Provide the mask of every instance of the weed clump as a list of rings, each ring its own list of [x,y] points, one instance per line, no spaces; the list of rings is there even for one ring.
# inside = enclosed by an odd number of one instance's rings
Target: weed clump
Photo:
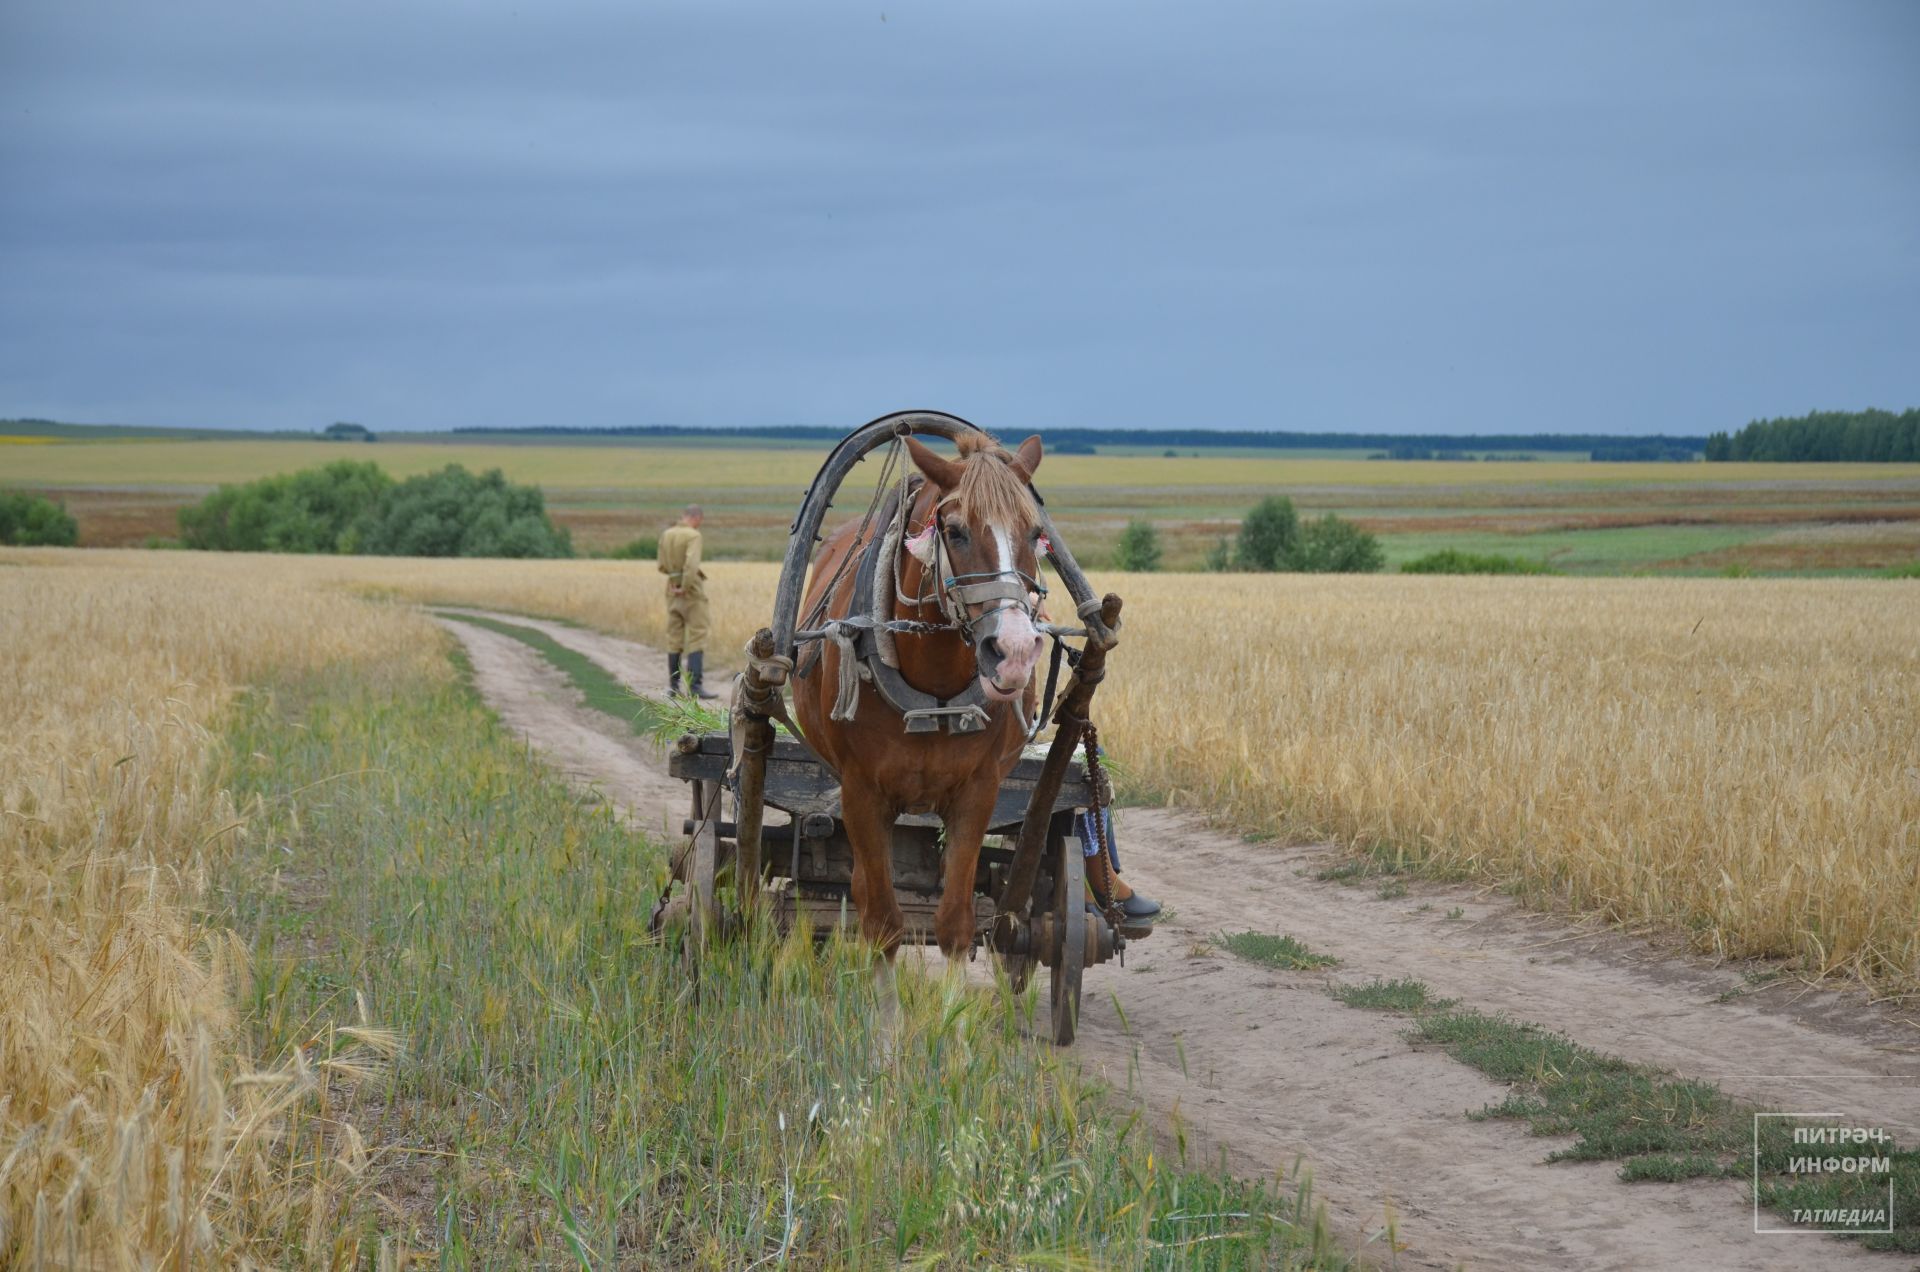
[[[1218,938],[1221,945],[1238,956],[1273,967],[1289,970],[1309,970],[1337,965],[1338,959],[1313,952],[1292,936],[1245,932],[1223,934]]]

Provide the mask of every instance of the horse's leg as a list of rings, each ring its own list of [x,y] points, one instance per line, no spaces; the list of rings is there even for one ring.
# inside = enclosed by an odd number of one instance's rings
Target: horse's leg
[[[894,811],[874,793],[857,790],[858,782],[843,783],[841,816],[853,851],[852,894],[863,937],[880,949],[890,964],[903,940],[904,919],[891,879],[891,863]]]
[[[975,883],[979,854],[997,794],[997,786],[985,786],[983,795],[977,792],[964,796],[946,812],[946,867],[941,902],[935,917],[935,933],[942,952],[955,964],[970,952],[976,932]]]

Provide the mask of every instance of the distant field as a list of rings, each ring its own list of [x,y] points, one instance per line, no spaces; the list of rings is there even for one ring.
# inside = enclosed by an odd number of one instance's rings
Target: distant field
[[[1519,554],[1574,573],[1715,572],[1733,568],[1787,573],[1869,571],[1920,558],[1920,465],[1595,463],[1561,458],[1529,461],[1374,461],[1345,454],[1214,452],[1173,457],[1141,447],[1138,454],[1055,455],[1047,458],[1038,482],[1056,518],[1086,560],[1099,565],[1129,518],[1146,517],[1161,529],[1169,569],[1194,569],[1253,503],[1270,494],[1289,494],[1307,516],[1336,511],[1382,536],[1390,566],[1443,547]],[[823,443],[697,446],[678,439],[613,444],[384,441],[370,445],[268,440],[53,440],[13,446],[0,436],[0,485],[47,489],[68,504],[87,546],[126,546],[172,538],[178,509],[214,486],[346,459],[373,460],[401,478],[456,462],[543,487],[553,511],[584,551],[604,551],[659,531],[690,499],[708,507],[709,550],[720,558],[773,559],[782,551],[793,511],[828,448]],[[849,492],[842,513],[865,506]]]
[[[458,462],[476,470],[499,467],[512,479],[556,490],[633,489],[711,485],[805,488],[828,448],[759,448],[381,443],[371,445],[289,441],[101,441],[33,445],[8,454],[4,462],[8,483],[36,486],[156,484],[197,486],[242,481],[343,459],[374,459],[396,476],[411,476]],[[1207,487],[1258,489],[1373,487],[1718,485],[1816,478],[1825,482],[1920,478],[1920,465],[1628,464],[1579,461],[1486,462],[1380,461],[1284,457],[1119,455],[1058,455],[1046,460],[1044,482],[1048,488]]]

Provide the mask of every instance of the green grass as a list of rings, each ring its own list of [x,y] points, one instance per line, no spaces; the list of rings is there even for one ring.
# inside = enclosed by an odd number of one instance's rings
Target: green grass
[[[1573,1146],[1548,1153],[1547,1161],[1621,1161],[1619,1177],[1628,1183],[1674,1182],[1703,1177],[1752,1180],[1758,1167],[1760,1204],[1784,1216],[1798,1210],[1847,1210],[1885,1207],[1892,1185],[1894,1232],[1852,1237],[1870,1248],[1920,1252],[1920,1152],[1902,1151],[1890,1143],[1866,1149],[1816,1149],[1792,1144],[1793,1119],[1755,1117],[1756,1110],[1723,1094],[1716,1086],[1605,1055],[1538,1026],[1434,1000],[1427,986],[1415,980],[1375,981],[1367,985],[1334,985],[1329,992],[1350,1006],[1407,1013],[1414,1018],[1407,1038],[1417,1045],[1439,1046],[1452,1057],[1513,1088],[1505,1100],[1468,1116],[1525,1121],[1533,1135],[1574,1138]],[[1830,1152],[1886,1157],[1890,1171],[1878,1174],[1789,1174],[1792,1156]],[[1855,1124],[1871,1125],[1870,1114]]]
[[[1880,577],[1894,579],[1920,578],[1920,559],[1897,566],[1882,571]]]
[[[1480,1116],[1519,1118],[1528,1121],[1535,1135],[1577,1135],[1575,1146],[1551,1154],[1548,1160],[1605,1160],[1645,1153],[1701,1150],[1721,1144],[1724,1132],[1737,1132],[1742,1121],[1730,1102],[1709,1084],[1669,1080],[1655,1072],[1591,1050],[1537,1026],[1466,1008],[1419,1016],[1410,1037],[1418,1044],[1438,1044],[1450,1055],[1493,1078],[1520,1087],[1504,1104],[1485,1110]]]
[[[1391,980],[1376,979],[1368,984],[1345,984],[1333,986],[1330,991],[1334,997],[1348,1006],[1361,1009],[1403,1012],[1413,1012],[1452,1006],[1452,999],[1434,999],[1428,986],[1418,980],[1402,978]]]
[[[412,679],[345,666],[308,680],[262,686],[237,704],[225,737],[229,784],[251,817],[248,845],[225,884],[233,925],[251,941],[254,973],[247,1022],[263,1055],[285,1055],[364,1002],[369,1019],[406,1035],[391,1078],[361,1084],[352,1107],[330,1109],[367,1133],[380,1202],[363,1197],[340,1217],[371,1264],[379,1239],[398,1239],[451,1267],[592,1266],[1031,1266],[1196,1267],[1343,1266],[1306,1192],[1188,1167],[1063,1058],[1027,1035],[1034,1004],[903,973],[898,1029],[881,1022],[867,950],[758,933],[708,954],[695,981],[674,945],[649,936],[646,916],[664,876],[663,851],[558,781],[491,717],[457,676]]]
[[[1235,955],[1273,967],[1289,970],[1308,970],[1336,965],[1338,960],[1330,956],[1313,953],[1302,943],[1291,936],[1246,932],[1223,934],[1218,938],[1221,945]]]
[[[1522,552],[1554,570],[1575,573],[1620,573],[1635,567],[1672,562],[1700,554],[1742,545],[1776,532],[1777,526],[1709,525],[1662,525],[1583,530],[1551,530],[1518,535],[1489,531],[1427,531],[1411,534],[1381,534],[1389,569],[1395,569],[1426,555],[1447,549],[1470,555],[1505,555]]]
[[[1755,1110],[1726,1096],[1713,1084],[1690,1080],[1600,1053],[1532,1024],[1466,1009],[1420,1011],[1408,1035],[1414,1043],[1439,1046],[1454,1058],[1514,1088],[1506,1100],[1472,1115],[1477,1118],[1521,1120],[1538,1136],[1574,1136],[1574,1145],[1549,1153],[1547,1161],[1622,1160],[1621,1177],[1629,1181],[1671,1181],[1702,1176],[1750,1178],[1755,1165]],[[1764,1118],[1757,1148],[1760,1204],[1783,1213],[1796,1209],[1852,1209],[1887,1204],[1889,1175],[1787,1175],[1788,1157],[1812,1151],[1791,1144],[1791,1122]],[[1920,1252],[1920,1152],[1902,1152],[1890,1145],[1873,1153],[1890,1159],[1896,1230],[1858,1238],[1870,1248]]]
[[[653,700],[636,695],[596,661],[555,640],[540,630],[484,617],[451,611],[437,611],[442,616],[511,637],[536,650],[550,663],[566,675],[591,708],[623,721],[637,734],[645,736],[658,733],[663,708]]]
[[[1400,573],[1429,574],[1547,574],[1556,573],[1543,561],[1496,553],[1475,553],[1447,547],[1401,563]]]
[[[1630,1158],[1621,1166],[1620,1177],[1624,1182],[1678,1182],[1695,1178],[1720,1176],[1727,1173],[1726,1164],[1715,1156],[1688,1154],[1655,1154]]]

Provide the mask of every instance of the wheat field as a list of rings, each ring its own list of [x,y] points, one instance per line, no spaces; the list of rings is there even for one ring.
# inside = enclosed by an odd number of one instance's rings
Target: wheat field
[[[0,1069],[0,1262],[29,1269],[193,1267],[613,1264],[666,1240],[680,1266],[735,1266],[804,1235],[778,1204],[822,1216],[805,1234],[808,1266],[879,1265],[882,1239],[937,1266],[1024,1261],[1025,1242],[1105,1251],[1115,1266],[1142,1266],[1195,1242],[1227,1266],[1344,1266],[1308,1183],[1219,1179],[1162,1161],[1128,1118],[1106,1119],[1066,1062],[1019,1040],[1012,1003],[934,982],[902,992],[896,1036],[918,1059],[875,1077],[876,995],[862,956],[850,946],[820,960],[807,937],[709,966],[697,1011],[677,959],[633,957],[645,917],[638,841],[548,777],[456,691],[449,639],[400,596],[543,608],[646,633],[657,617],[616,566],[526,573],[511,565],[28,550],[0,550]],[[354,924],[375,895],[394,908],[379,942],[339,960],[293,927],[251,946],[219,916],[306,915],[322,943],[367,939]],[[573,880],[582,846],[597,847],[588,885],[564,898],[531,892],[484,916],[404,936],[417,914],[499,903],[504,880]],[[394,874],[410,854],[439,882],[458,847],[474,855],[453,903]],[[486,984],[477,1018],[458,994],[409,995],[408,985],[459,967],[458,987]],[[786,1139],[823,1110],[822,1075],[832,1076],[826,1155]],[[483,1120],[462,1097],[465,1084],[519,1093]],[[551,1153],[574,1164],[564,1198],[541,1192]],[[831,1035],[801,1066],[773,1064],[800,1035]],[[737,628],[754,587],[745,575],[728,581]],[[903,1196],[940,1221],[907,1234]],[[332,986],[316,1003],[299,989],[308,968]],[[581,916],[606,908],[620,919],[603,934]],[[302,853],[337,851],[315,879]],[[629,1214],[639,1167],[649,1203]],[[1221,1222],[1196,1228],[1195,1199]],[[768,968],[784,989],[766,1010]],[[302,780],[268,795],[283,770]]]
[[[248,819],[221,790],[209,731],[238,688],[264,672],[364,659],[389,667],[438,654],[431,627],[416,614],[280,580],[263,564],[182,574],[151,571],[142,557],[98,562],[71,552],[0,564],[0,961],[0,1251],[14,1250],[24,1267],[230,1266],[306,1248],[314,1264],[335,1263],[333,1216],[365,1160],[353,1126],[323,1116],[330,1090],[366,1078],[392,1043],[364,1020],[314,1021],[311,1042],[284,1058],[245,1055],[235,1011],[246,970],[245,950],[203,918],[210,878]]]
[[[1170,576],[1097,578],[1128,597],[1128,619],[1095,715],[1135,790],[1217,814],[1223,830],[1322,836],[1513,888],[1540,903],[1685,936],[1708,953],[1774,956],[1890,994],[1920,989],[1920,756],[1920,589],[1899,581]],[[313,1022],[309,1041],[285,1056],[249,1056],[235,1011],[248,972],[243,949],[203,916],[224,856],[258,819],[224,795],[211,732],[238,691],[266,677],[347,663],[418,677],[429,663],[446,675],[442,639],[412,602],[456,602],[551,616],[656,641],[664,623],[658,576],[645,563],[434,561],[8,549],[0,554],[0,801],[0,928],[9,956],[0,971],[0,1240],[37,1265],[149,1266],[171,1259],[231,1263],[305,1249],[313,1262],[352,1262],[352,1249],[326,1250],[366,1162],[366,1145],[331,1103],[337,1086],[365,1080],[394,1042],[364,1018]],[[714,566],[717,659],[765,622],[775,568]]]
[[[1095,578],[1128,598],[1126,631],[1095,709],[1104,737],[1140,790],[1217,814],[1233,829],[1324,836],[1516,888],[1534,899],[1625,924],[1683,931],[1696,948],[1721,955],[1796,958],[1811,973],[1850,977],[1886,992],[1920,988],[1920,642],[1920,589],[1899,581],[1135,575]],[[111,572],[136,562],[187,591],[263,579],[378,598],[465,603],[563,618],[644,641],[659,641],[665,623],[658,576],[649,563],[597,561],[535,563],[94,553],[45,555]],[[776,570],[772,565],[714,565],[715,657],[723,661],[766,621]]]

